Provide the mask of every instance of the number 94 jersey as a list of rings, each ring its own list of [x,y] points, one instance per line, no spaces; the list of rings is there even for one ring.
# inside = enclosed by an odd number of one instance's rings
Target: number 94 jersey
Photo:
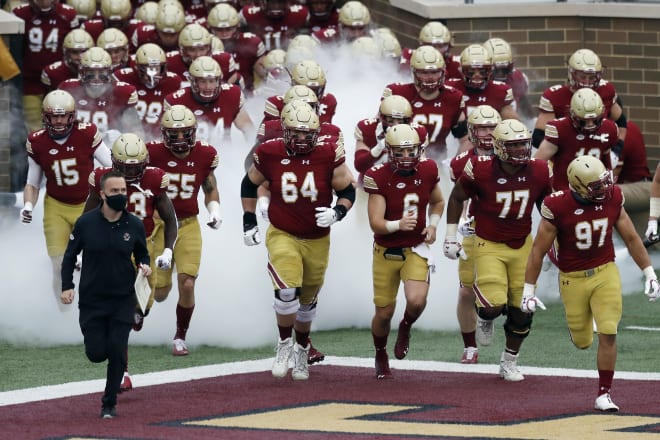
[[[270,186],[271,196],[269,211],[269,219],[272,225],[294,236],[305,239],[314,239],[323,237],[330,233],[330,228],[321,228],[316,225],[316,207],[330,207],[333,200],[332,182],[334,170],[345,162],[345,155],[343,143],[327,142],[319,142],[310,153],[302,155],[289,155],[282,138],[268,140],[258,146],[253,156],[255,168],[264,175]]]

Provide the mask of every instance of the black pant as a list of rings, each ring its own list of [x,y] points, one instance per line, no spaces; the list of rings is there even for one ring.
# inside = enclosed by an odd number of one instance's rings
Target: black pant
[[[98,363],[108,360],[105,391],[102,401],[103,406],[115,406],[122,379],[127,363],[127,349],[129,334],[132,327],[132,319],[135,306],[135,297],[129,297],[115,300],[101,301],[93,306],[81,305],[79,322],[84,338],[85,351],[86,355],[91,362]]]

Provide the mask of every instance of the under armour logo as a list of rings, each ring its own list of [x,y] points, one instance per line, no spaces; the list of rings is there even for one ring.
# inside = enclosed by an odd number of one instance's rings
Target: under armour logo
[[[97,104],[100,107],[105,107],[106,105],[106,101],[98,101]]]
[[[301,160],[301,163],[304,165],[309,165],[310,163],[310,161],[308,160]]]
[[[66,149],[66,151],[74,151],[74,147],[72,146],[67,146]]]
[[[163,93],[161,91],[157,90],[155,92],[154,90],[154,94],[155,96],[159,96]]]
[[[602,211],[603,209],[603,205],[597,205],[593,208],[597,211]]]
[[[478,102],[486,102],[487,100],[488,99],[484,96],[479,96],[478,98]]]
[[[484,247],[485,245],[485,243],[484,242],[480,242],[476,245],[478,245],[478,247]]]
[[[421,179],[415,179],[414,182],[415,185],[417,186],[421,185],[422,182]]]
[[[524,182],[526,181],[526,177],[522,176],[517,178],[518,182]]]
[[[434,107],[441,107],[442,105],[442,103],[440,102],[435,102],[434,105]]]
[[[568,285],[570,284],[568,280],[563,280],[562,283],[562,285]]]
[[[216,113],[218,113],[222,110],[218,107],[214,107],[216,108],[213,108],[213,112]]]
[[[190,161],[185,164],[189,167],[194,167],[195,165],[195,163],[194,162],[190,162]]]

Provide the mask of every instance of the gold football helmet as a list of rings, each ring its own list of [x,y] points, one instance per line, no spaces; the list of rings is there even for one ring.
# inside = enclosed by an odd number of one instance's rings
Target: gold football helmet
[[[125,27],[132,15],[132,7],[131,0],[101,0],[100,10],[106,27],[113,27],[121,29]]]
[[[448,56],[452,46],[452,35],[450,31],[443,23],[436,21],[429,21],[420,29],[418,40],[420,45],[430,45],[436,48],[445,58]]]
[[[466,87],[478,90],[482,90],[486,88],[492,77],[492,58],[488,51],[481,44],[471,44],[462,51],[460,57],[461,70],[465,83]]]
[[[504,82],[506,81],[513,70],[514,65],[511,47],[508,42],[500,38],[491,38],[484,43],[485,48],[491,56],[493,67],[493,79]]]
[[[74,97],[69,93],[62,90],[55,90],[48,93],[44,98],[42,102],[42,117],[43,123],[49,135],[54,139],[60,139],[69,135],[74,125],[76,118],[76,107]]]
[[[154,1],[146,1],[136,9],[135,14],[135,18],[142,21],[146,24],[155,25],[158,12],[158,3]]]
[[[291,72],[291,77],[292,85],[305,85],[313,90],[320,100],[323,96],[326,83],[326,78],[325,73],[321,66],[316,62],[311,60],[306,60],[298,63],[294,66]]]
[[[398,124],[409,124],[412,119],[413,113],[411,104],[407,99],[399,95],[390,95],[382,100],[379,107],[379,116],[383,130],[386,131],[388,128]]]
[[[493,139],[492,134],[494,129],[502,120],[499,112],[489,105],[480,105],[470,112],[467,120],[468,132],[468,138],[473,145],[481,150],[485,150],[492,154],[493,146]]]
[[[102,48],[95,46],[84,52],[81,57],[79,69],[79,75],[81,82],[85,88],[86,93],[93,98],[97,98],[104,94],[108,90],[112,80],[112,59],[108,52]]]
[[[316,111],[318,111],[319,102],[317,97],[313,90],[306,86],[302,85],[295,85],[290,88],[283,96],[283,101],[285,105],[295,100],[301,101],[306,103]]]
[[[174,4],[170,3],[160,7],[156,19],[155,27],[159,32],[167,34],[178,34],[186,24],[184,11],[182,7],[178,7]]]
[[[95,14],[97,10],[97,4],[96,0],[67,0],[67,4],[75,9],[77,13],[77,18],[81,23],[87,20],[92,18]]]
[[[163,112],[161,119],[161,132],[165,146],[170,149],[173,153],[182,154],[188,153],[194,146],[196,141],[196,133],[197,125],[195,116],[189,108],[183,105],[174,105]]]
[[[416,169],[419,163],[422,152],[421,142],[417,130],[408,124],[399,124],[393,126],[388,129],[385,135],[385,143],[388,153],[390,163],[395,169],[403,171],[408,171]]]
[[[152,89],[157,86],[160,81],[167,73],[166,55],[163,49],[159,46],[153,43],[146,43],[139,47],[135,56],[135,61],[140,81],[148,88]]]
[[[212,8],[209,13],[207,19],[208,27],[212,33],[222,40],[226,40],[233,39],[236,35],[240,22],[240,18],[236,9],[231,5],[227,3],[220,3]]]
[[[599,129],[605,115],[605,108],[601,97],[597,92],[590,88],[580,88],[573,95],[570,102],[570,108],[569,112],[572,123],[578,132],[593,132]]]
[[[387,59],[394,59],[398,63],[402,53],[402,49],[399,41],[393,33],[389,32],[382,32],[374,34],[374,38],[378,45],[380,49],[380,56]]]
[[[206,28],[196,23],[190,23],[192,24],[185,25],[179,34],[178,41],[180,53],[184,62],[188,65],[195,59],[200,56],[210,56],[212,47],[212,36]]]
[[[149,157],[147,148],[143,140],[137,135],[133,133],[122,133],[115,141],[112,146],[111,153],[113,168],[123,173],[127,182],[131,182],[140,180],[149,161]]]
[[[521,122],[515,119],[506,119],[497,124],[492,134],[493,138],[493,148],[494,154],[503,162],[515,165],[524,165],[528,163],[531,157],[531,133],[527,127]]]
[[[299,106],[285,114],[283,113],[281,119],[283,130],[283,139],[286,146],[289,151],[294,154],[306,154],[312,151],[316,145],[317,138],[320,131],[320,123],[317,113],[309,106]]]
[[[112,59],[112,69],[114,70],[127,65],[129,57],[129,41],[126,35],[121,30],[114,28],[106,28],[101,33],[97,39],[96,45],[106,50],[110,55]]]
[[[414,50],[411,56],[410,62],[415,84],[418,88],[427,92],[432,92],[437,90],[444,84],[445,70],[445,62],[441,53],[432,46],[424,45]]]
[[[597,54],[591,50],[587,49],[579,49],[571,55],[568,61],[568,78],[570,86],[574,89],[587,87],[590,88],[596,88],[599,84],[602,77],[602,64]]]
[[[87,32],[81,28],[77,28],[67,33],[63,41],[63,60],[64,64],[75,71],[77,71],[79,67],[82,54],[84,52],[95,45],[92,36]]]
[[[368,28],[371,21],[370,13],[367,7],[362,2],[355,0],[350,0],[343,5],[339,11],[339,17],[338,17],[340,32],[344,39],[351,41],[358,37],[368,35]]]
[[[583,155],[572,160],[569,164],[567,169],[567,173],[570,189],[584,199],[591,202],[602,202],[607,200],[612,196],[613,186],[612,172],[606,169],[605,165],[596,157],[589,155]]]
[[[201,102],[212,102],[220,96],[221,82],[223,75],[220,67],[216,60],[208,56],[200,56],[192,62],[189,69],[192,94],[195,98]]]

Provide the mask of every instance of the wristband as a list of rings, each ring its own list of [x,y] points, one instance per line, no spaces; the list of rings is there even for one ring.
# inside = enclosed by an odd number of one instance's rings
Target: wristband
[[[657,279],[657,276],[652,266],[649,266],[643,269],[643,273],[646,279],[649,280]]]
[[[23,210],[32,211],[33,209],[33,205],[30,201],[24,203]]]
[[[436,228],[440,221],[441,217],[440,215],[436,214],[431,214],[429,217],[429,226],[432,226]]]
[[[524,284],[523,291],[523,297],[527,296],[527,297],[536,295],[535,294],[535,288],[536,288],[535,284],[525,282]]]
[[[209,214],[213,215],[215,214],[219,215],[220,205],[218,201],[210,201],[206,206],[209,213]]]
[[[341,221],[346,215],[348,211],[348,210],[344,205],[338,204],[333,207],[333,209],[337,215],[337,221]]]
[[[385,226],[388,232],[391,233],[398,231],[400,228],[400,221],[394,221],[390,220],[392,221],[386,221],[386,222]]]
[[[458,225],[459,224],[447,224],[446,231],[446,236],[450,236],[454,237],[457,235]]]
[[[650,200],[650,217],[654,217],[657,219],[660,215],[660,197],[651,197]],[[27,207],[27,202],[26,205]]]

